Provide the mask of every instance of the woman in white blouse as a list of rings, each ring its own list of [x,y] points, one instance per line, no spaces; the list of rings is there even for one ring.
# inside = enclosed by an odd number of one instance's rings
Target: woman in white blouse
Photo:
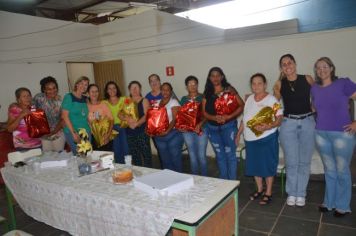
[[[175,119],[178,109],[180,105],[176,99],[172,97],[173,89],[170,83],[162,83],[161,90],[162,98],[159,102],[160,106],[164,106],[166,108],[169,121],[169,126],[167,130],[158,136],[154,137],[161,158],[162,164],[162,169],[170,169],[178,172],[182,172],[182,148],[184,140],[182,135],[179,131],[174,128],[175,123]]]

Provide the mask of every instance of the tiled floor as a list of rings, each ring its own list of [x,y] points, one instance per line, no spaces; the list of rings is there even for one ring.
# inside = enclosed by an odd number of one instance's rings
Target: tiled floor
[[[239,191],[239,236],[271,235],[290,236],[352,236],[356,235],[356,213],[348,215],[343,218],[336,218],[330,213],[322,214],[318,212],[318,204],[322,201],[324,190],[324,184],[320,176],[312,176],[312,180],[309,182],[307,203],[305,207],[290,207],[285,204],[285,197],[281,197],[280,179],[278,176],[274,189],[273,201],[268,206],[260,206],[257,201],[248,201],[248,194],[253,191],[255,187],[252,178],[245,177],[241,177],[241,185]],[[18,228],[23,230],[36,236],[64,236],[69,234],[39,222],[26,215],[19,207],[15,207],[16,213]],[[0,214],[7,216],[7,211],[5,201],[4,187],[0,187]],[[217,176],[217,169],[214,159],[209,159],[209,176]],[[354,186],[353,191],[352,209],[356,212],[356,189]],[[189,170],[188,156],[184,156],[184,162],[185,170]],[[159,165],[156,157],[155,159],[155,166]],[[0,235],[3,231],[3,226],[0,230]]]

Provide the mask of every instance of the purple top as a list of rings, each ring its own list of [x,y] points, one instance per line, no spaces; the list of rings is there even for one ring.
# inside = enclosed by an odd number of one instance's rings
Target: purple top
[[[356,84],[348,78],[341,78],[336,80],[331,84],[325,87],[322,87],[318,84],[314,84],[311,89],[312,101],[317,113],[316,126],[316,130],[337,131],[344,131],[344,126],[351,123],[351,118],[349,112],[349,104],[348,102],[351,95],[356,92]]]

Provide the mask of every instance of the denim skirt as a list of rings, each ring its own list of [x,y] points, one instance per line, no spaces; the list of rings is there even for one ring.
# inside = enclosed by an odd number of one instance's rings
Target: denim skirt
[[[245,175],[249,176],[268,177],[276,175],[279,157],[279,156],[278,130],[268,136],[261,139],[250,141],[245,140],[246,150],[246,164]]]

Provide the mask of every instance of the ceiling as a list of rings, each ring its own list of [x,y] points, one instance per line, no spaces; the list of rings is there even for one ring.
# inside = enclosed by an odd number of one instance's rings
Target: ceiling
[[[139,14],[148,10],[156,9],[170,13],[176,13],[192,9],[224,2],[229,0],[130,0],[49,0],[0,0],[0,10],[17,13],[68,21],[96,24],[100,24]]]

